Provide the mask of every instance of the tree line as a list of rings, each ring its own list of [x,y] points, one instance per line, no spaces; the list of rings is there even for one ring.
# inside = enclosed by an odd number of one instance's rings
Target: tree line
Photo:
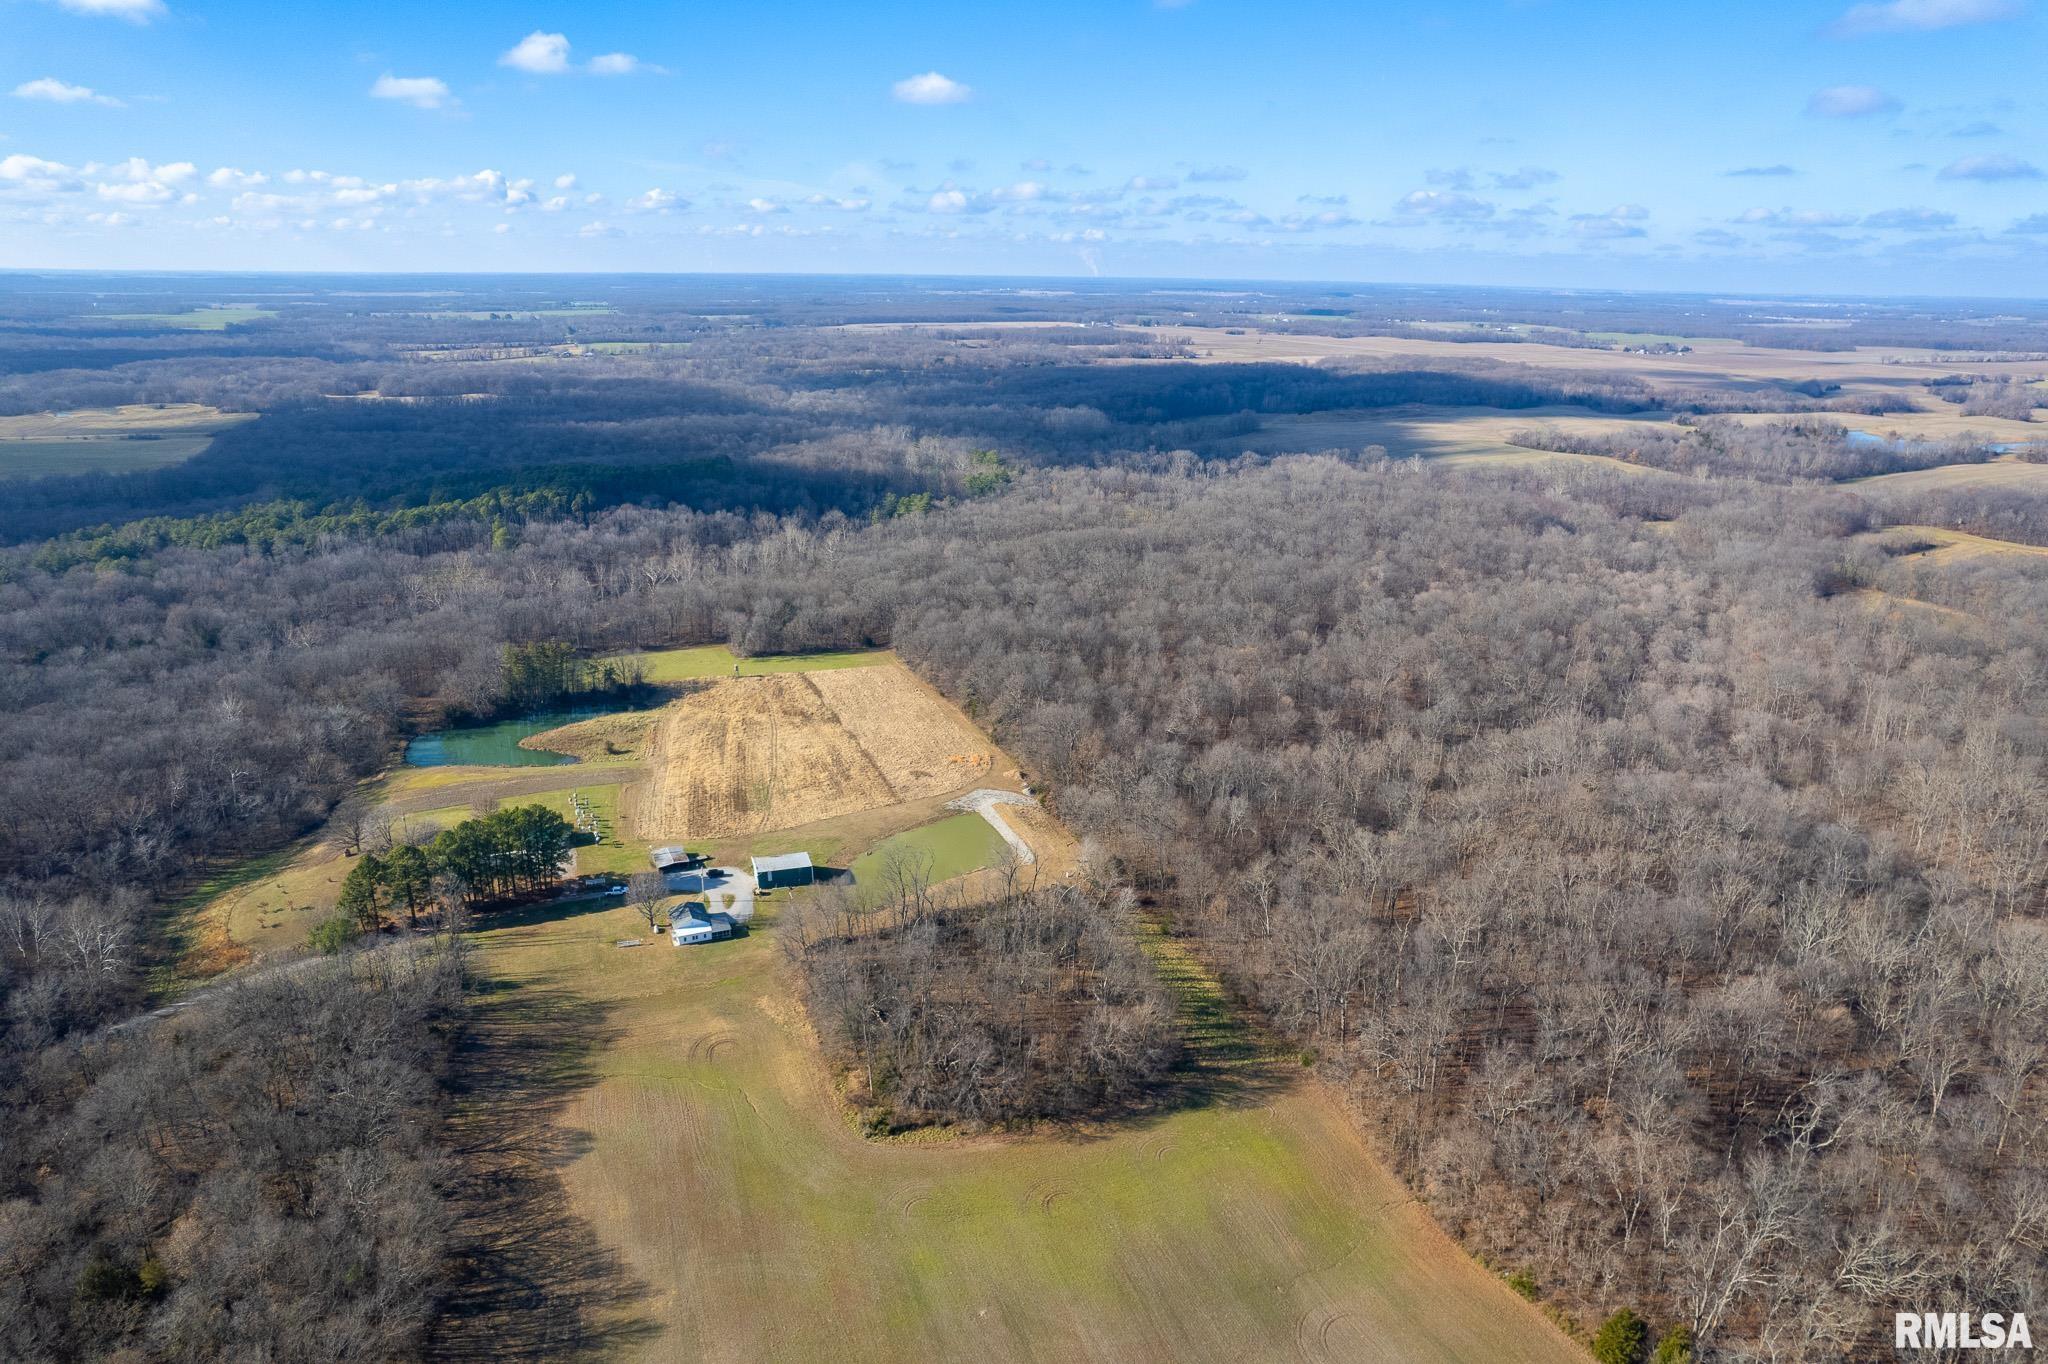
[[[797,968],[807,1008],[832,1059],[856,1077],[847,1095],[877,1132],[930,1123],[985,1124],[1105,1115],[1153,1101],[1180,1051],[1172,1001],[1137,943],[1129,897],[1060,886],[1000,894],[984,904],[937,901],[914,891],[892,905],[857,911],[828,897],[811,897],[793,906],[781,931],[782,949]]]

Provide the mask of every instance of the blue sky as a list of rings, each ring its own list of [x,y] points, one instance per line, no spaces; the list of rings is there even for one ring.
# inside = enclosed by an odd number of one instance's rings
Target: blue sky
[[[2048,294],[2048,99],[2040,81],[2048,24],[2034,0],[1730,0],[1694,5],[1561,0],[1458,0],[1432,5],[1232,0],[1051,0],[1029,5],[260,4],[247,0],[0,0],[0,267],[816,271],[1222,277],[1882,293]]]

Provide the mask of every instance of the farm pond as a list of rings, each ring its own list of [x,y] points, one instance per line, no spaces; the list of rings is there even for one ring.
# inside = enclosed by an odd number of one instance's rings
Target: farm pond
[[[577,760],[569,755],[519,746],[523,739],[581,720],[635,708],[629,705],[590,705],[542,711],[509,720],[453,727],[415,737],[406,746],[405,761],[409,766],[430,767],[457,765],[498,766],[550,766],[571,764]]]

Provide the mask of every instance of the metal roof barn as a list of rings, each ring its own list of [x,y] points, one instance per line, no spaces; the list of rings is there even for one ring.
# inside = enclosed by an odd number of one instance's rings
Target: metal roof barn
[[[815,870],[808,852],[796,852],[751,859],[756,885],[764,890],[782,886],[796,886],[812,884],[815,878]]]

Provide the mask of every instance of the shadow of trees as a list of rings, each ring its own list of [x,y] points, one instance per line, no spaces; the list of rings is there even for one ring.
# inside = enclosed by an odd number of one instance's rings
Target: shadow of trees
[[[588,1135],[560,1125],[565,1104],[597,1078],[590,1061],[616,1034],[605,1005],[550,987],[495,983],[482,986],[456,1052],[452,1084],[456,1100],[445,1134],[458,1163],[450,1199],[457,1213],[455,1286],[444,1302],[425,1351],[429,1359],[558,1361],[599,1358],[657,1334],[657,1323],[633,1309],[647,1291],[572,1209],[558,1171],[588,1147]]]

